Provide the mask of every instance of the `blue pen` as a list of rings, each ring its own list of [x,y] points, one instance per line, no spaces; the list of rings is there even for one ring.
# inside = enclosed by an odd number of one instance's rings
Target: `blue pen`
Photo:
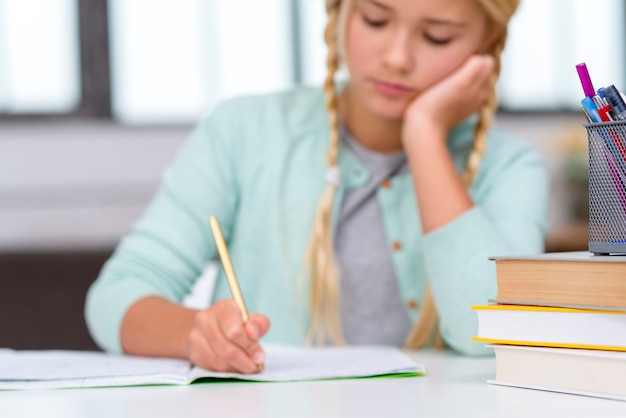
[[[603,89],[604,95],[611,107],[613,111],[614,116],[616,120],[626,120],[626,103],[625,103],[616,87],[613,84]]]
[[[581,103],[583,107],[589,116],[591,120],[591,122],[596,123],[602,122],[601,118],[598,112],[598,108],[591,97],[586,97],[582,99]]]

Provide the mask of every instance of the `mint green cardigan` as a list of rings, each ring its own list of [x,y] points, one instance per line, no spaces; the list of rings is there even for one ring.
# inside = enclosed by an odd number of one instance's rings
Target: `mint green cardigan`
[[[188,293],[208,262],[217,256],[208,224],[209,214],[219,218],[249,311],[267,314],[272,326],[263,341],[292,344],[304,343],[308,325],[308,286],[298,278],[309,236],[315,209],[324,187],[329,130],[322,89],[296,88],[286,92],[235,99],[222,104],[201,121],[165,174],[159,191],[130,234],[124,238],[88,292],[85,311],[87,325],[95,341],[107,351],[121,352],[120,326],[127,309],[140,298],[156,294],[178,303]],[[495,266],[488,256],[542,252],[546,223],[548,184],[545,168],[533,148],[492,130],[480,169],[469,191],[476,205],[446,226],[423,235],[410,173],[391,178],[391,187],[380,188],[377,194],[389,243],[400,241],[401,249],[391,250],[398,283],[408,313],[413,322],[418,318],[427,280],[431,285],[439,317],[440,330],[447,344],[457,351],[468,354],[490,353],[482,344],[471,341],[477,330],[477,318],[469,306],[484,303],[496,296]],[[338,156],[342,182],[333,206],[337,215],[345,191],[368,182],[369,171],[343,146]],[[471,120],[454,129],[447,142],[459,173],[463,168],[473,139]],[[226,281],[221,270],[214,291],[214,300],[231,297]]]

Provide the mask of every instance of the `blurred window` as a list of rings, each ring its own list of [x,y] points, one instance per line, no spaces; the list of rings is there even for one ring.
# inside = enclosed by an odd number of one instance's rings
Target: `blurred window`
[[[88,99],[105,110],[90,113],[109,116],[128,124],[190,124],[220,100],[242,94],[258,93],[287,88],[296,83],[320,85],[326,72],[323,32],[325,19],[325,0],[0,0],[0,114],[70,114]],[[626,90],[626,6],[623,0],[588,1],[584,0],[523,0],[518,12],[511,22],[508,45],[503,57],[503,70],[499,84],[502,108],[514,111],[579,110],[582,93],[574,66],[586,61],[596,87],[614,84]],[[90,19],[98,19],[97,12],[102,12],[103,34],[93,31]],[[94,43],[92,36],[104,37]],[[97,47],[108,43],[111,49]]]
[[[219,101],[240,94],[265,92],[285,88],[294,84],[293,67],[290,0],[109,0],[110,16],[113,114],[120,120],[129,123],[176,123],[193,121],[204,111]]]
[[[559,109],[579,110],[583,92],[574,65],[586,61],[595,88],[614,84],[622,90],[626,89],[626,32],[624,23],[626,19],[626,3],[622,0],[605,0],[591,2],[587,0],[522,0],[518,14],[511,22],[509,42],[504,54],[502,76],[500,86],[502,106],[510,110]]]
[[[0,0],[0,113],[70,113],[77,105],[80,99],[80,78],[77,21],[77,0]]]

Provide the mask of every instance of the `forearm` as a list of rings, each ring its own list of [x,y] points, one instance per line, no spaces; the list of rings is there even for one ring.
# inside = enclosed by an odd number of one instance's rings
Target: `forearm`
[[[121,330],[121,339],[123,351],[128,354],[169,357],[188,358],[188,337],[197,311],[175,304],[163,298],[155,296],[151,296],[139,300],[130,307],[123,320]]]
[[[409,163],[418,204],[423,231],[426,234],[447,224],[460,216],[472,207],[473,203],[455,167],[446,145],[446,132],[435,129],[420,129],[419,138],[407,138],[405,149]]]

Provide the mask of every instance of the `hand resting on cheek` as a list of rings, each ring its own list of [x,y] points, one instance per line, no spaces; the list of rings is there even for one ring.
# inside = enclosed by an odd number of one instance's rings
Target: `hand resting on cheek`
[[[494,73],[495,61],[490,55],[472,55],[456,70],[451,74],[419,94],[407,107],[404,117],[403,132],[403,141],[414,136],[424,128],[441,132],[444,138],[447,137],[448,132],[472,114],[478,111],[493,90],[496,78]]]

